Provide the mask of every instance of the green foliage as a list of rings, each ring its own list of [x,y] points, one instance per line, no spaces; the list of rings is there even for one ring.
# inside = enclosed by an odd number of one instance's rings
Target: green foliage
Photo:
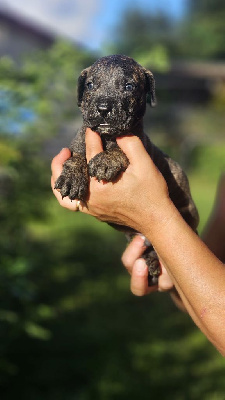
[[[168,299],[168,295],[158,294],[138,299],[129,292],[129,278],[120,264],[120,256],[125,243],[123,236],[106,225],[78,213],[72,215],[69,211],[61,209],[52,198],[48,205],[48,222],[30,223],[28,227],[32,242],[30,250],[33,266],[23,274],[28,280],[27,284],[33,285],[32,298],[25,299],[22,307],[25,320],[20,321],[20,330],[14,331],[17,324],[16,314],[8,315],[6,311],[2,316],[3,327],[10,324],[13,328],[2,336],[5,357],[1,376],[2,384],[8,399],[21,395],[25,398],[46,399],[50,400],[54,398],[103,399],[135,399],[140,397],[147,400],[150,392],[152,399],[162,398],[175,399],[187,398],[199,399],[216,394],[221,400],[224,390],[224,362],[191,321],[189,317],[176,309]]]
[[[8,143],[11,141],[4,139],[3,138],[0,142],[0,167],[3,167],[8,165],[14,162],[19,161],[20,161],[21,157],[21,155],[18,149],[13,147],[12,144]]]
[[[94,60],[88,53],[77,49],[73,46],[63,42],[59,42],[50,49],[46,58],[46,54],[41,52],[35,53],[33,57],[27,59],[23,67],[23,71],[24,73],[32,83],[33,89],[38,100],[36,103],[35,111],[44,118],[49,119],[54,116],[54,123],[61,124],[63,118],[69,118],[74,117],[76,110],[76,94],[75,90],[76,86],[76,80],[81,70]],[[52,119],[51,121],[50,127],[52,127]]]
[[[218,60],[224,60],[225,56],[225,46],[224,42],[225,28],[224,24],[225,10],[225,4],[223,0],[208,0],[210,1],[199,0],[201,1],[189,0],[189,12],[186,18],[180,23],[180,34],[178,40],[177,55],[185,58],[200,59],[205,59],[209,60],[213,59]]]
[[[114,43],[111,47],[110,52],[123,54],[127,54],[135,59],[140,63],[146,67],[150,67],[160,71],[165,71],[169,66],[169,57],[171,42],[171,27],[172,29],[171,21],[165,16],[157,15],[159,16],[151,16],[150,14],[146,14],[137,9],[128,9],[124,15],[119,26],[116,28],[116,36],[114,39]]]
[[[192,167],[189,175],[193,197],[199,210],[200,218],[199,232],[203,232],[202,231],[210,215],[214,202],[217,188],[217,184],[219,180],[221,172],[225,170],[225,145],[215,143],[210,145],[199,145],[194,148],[192,152]]]
[[[189,5],[190,11],[193,15],[193,13],[206,14],[212,14],[210,15],[221,13],[219,12],[224,11],[224,1],[222,0],[206,0],[208,1],[202,0],[198,0],[197,2],[194,0],[189,0]]]
[[[56,132],[62,129],[65,117],[68,122],[74,119],[78,112],[76,105],[76,81],[81,70],[93,61],[93,56],[89,55],[86,51],[82,51],[67,43],[59,42],[47,52],[38,52],[27,58],[19,69],[8,58],[2,58],[0,62],[0,92],[4,103],[0,104],[0,122],[1,132],[26,133],[31,134],[30,129],[34,130],[34,140],[39,141],[56,134]]]
[[[121,53],[127,54],[137,59],[145,57],[153,52],[153,57],[149,65],[155,70],[161,70],[161,66],[163,61],[164,68],[169,66],[170,58],[182,58],[216,60],[223,60],[225,57],[225,46],[224,42],[225,30],[224,20],[225,14],[225,4],[223,0],[211,1],[189,1],[189,12],[180,20],[174,20],[165,14],[154,14],[136,9],[127,9],[116,28],[115,32],[114,45],[110,45],[111,51]],[[160,60],[160,51],[156,60],[154,56],[158,48],[163,48],[162,58]]]
[[[165,46],[159,44],[154,46],[146,53],[141,52],[140,54],[137,53],[134,57],[139,64],[145,66],[145,68],[153,68],[161,72],[166,72],[169,68],[170,63],[169,60],[168,52]]]
[[[193,167],[195,171],[211,180],[215,179],[216,174],[218,174],[218,171],[222,171],[225,167],[225,145],[217,144],[216,143],[209,146],[205,145],[198,146],[194,149],[193,154]]]
[[[17,369],[8,360],[8,345],[22,334],[35,338],[46,340],[50,338],[51,334],[49,330],[42,326],[42,320],[55,312],[45,304],[40,309],[39,288],[33,280],[32,275],[40,258],[37,253],[41,250],[36,239],[30,235],[28,227],[30,221],[45,220],[47,215],[46,204],[51,194],[49,187],[49,160],[47,154],[43,157],[43,151],[49,138],[54,135],[63,126],[65,118],[70,119],[74,118],[76,97],[70,87],[75,86],[77,72],[88,64],[91,58],[86,52],[77,50],[70,45],[63,43],[58,43],[47,53],[40,53],[29,59],[18,69],[7,57],[0,60],[0,91],[1,95],[0,108],[1,125],[0,148],[0,282],[1,307],[0,311],[1,329],[0,333],[3,375],[14,373]],[[41,266],[45,264],[44,257],[41,261]]]
[[[225,48],[224,41],[225,29],[224,25],[225,9],[223,11],[213,15],[209,14],[205,15],[196,15],[182,24],[181,31],[181,38],[182,38],[179,42],[177,51],[180,56],[184,58],[188,57],[192,59],[203,59],[207,60],[214,59],[221,60],[225,58]]]

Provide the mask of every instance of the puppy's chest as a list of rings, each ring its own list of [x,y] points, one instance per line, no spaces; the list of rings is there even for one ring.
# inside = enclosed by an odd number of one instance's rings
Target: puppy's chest
[[[104,151],[113,149],[118,146],[116,141],[116,137],[112,136],[114,137],[109,138],[109,137],[105,135],[101,135],[101,139],[103,147],[103,149]]]

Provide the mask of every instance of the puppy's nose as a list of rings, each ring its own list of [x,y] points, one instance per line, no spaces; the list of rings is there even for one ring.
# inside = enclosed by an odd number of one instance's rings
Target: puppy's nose
[[[106,116],[109,112],[110,110],[111,112],[111,107],[109,103],[105,102],[100,102],[97,106],[99,112],[102,116]]]

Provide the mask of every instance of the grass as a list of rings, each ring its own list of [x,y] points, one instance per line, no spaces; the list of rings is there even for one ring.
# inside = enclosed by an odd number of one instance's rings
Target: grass
[[[200,219],[199,228],[198,228],[200,235],[204,228],[212,210],[214,202],[216,191],[218,179],[208,180],[203,176],[199,174],[192,174],[189,178],[192,196],[197,207],[199,213]]]

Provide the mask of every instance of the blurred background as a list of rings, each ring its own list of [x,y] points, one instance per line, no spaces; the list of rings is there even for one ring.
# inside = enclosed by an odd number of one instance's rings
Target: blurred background
[[[225,0],[159,0],[155,1],[51,0],[0,0],[0,278],[0,398],[10,400],[16,397],[32,400],[101,400],[122,399],[225,400],[225,361],[199,331],[189,317],[176,309],[168,294],[157,293],[143,298],[135,298],[129,291],[129,277],[121,264],[120,257],[126,245],[124,236],[103,223],[79,213],[73,214],[59,206],[50,190],[50,163],[53,156],[63,147],[68,145],[82,121],[76,102],[76,81],[81,70],[103,55],[122,53],[133,57],[144,66],[152,70],[156,79],[158,107],[146,112],[145,128],[152,140],[182,164],[189,177],[193,196],[199,210],[201,232],[212,209],[218,178],[225,164],[224,117],[225,101]]]

